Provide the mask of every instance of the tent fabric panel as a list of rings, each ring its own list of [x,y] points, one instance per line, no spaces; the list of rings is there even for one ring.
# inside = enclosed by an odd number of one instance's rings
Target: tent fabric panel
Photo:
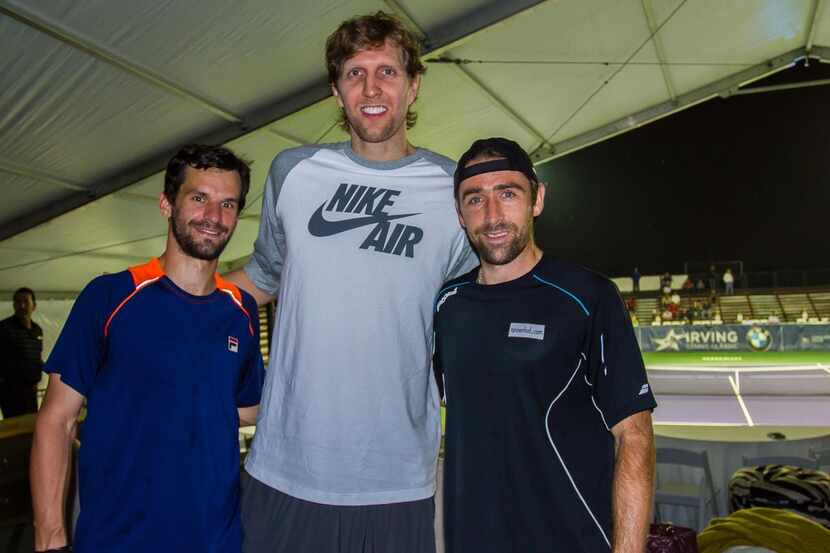
[[[295,2],[275,2],[268,0],[254,0],[242,3],[217,0],[193,1],[121,2],[94,0],[70,4],[16,0],[15,4],[20,5],[42,16],[122,57],[162,75],[183,87],[236,112],[244,113],[260,106],[264,100],[290,94],[319,79],[323,73],[321,61],[320,36],[326,36],[341,21],[357,13],[372,12],[385,7],[379,0]],[[284,55],[286,45],[290,45],[290,55]]]
[[[482,35],[474,37],[451,51],[454,58],[494,61],[549,62],[623,62],[648,35],[648,28],[643,14],[640,0],[604,0],[593,2],[586,2],[582,0],[562,0],[542,4],[501,24]]]
[[[617,118],[620,113],[630,113],[645,105],[650,106],[669,100],[668,90],[660,67],[655,64],[628,64],[610,79],[605,82],[587,97],[583,96],[581,100],[588,103],[581,109],[563,126],[553,130],[558,131],[551,135],[553,142],[560,141],[589,131]],[[644,46],[640,56],[636,56],[634,60],[652,58],[654,46],[650,43]]]
[[[0,31],[4,37],[4,48],[0,48],[0,63],[5,69],[0,76],[0,149],[5,159],[74,182],[88,184],[119,167],[128,165],[165,143],[173,143],[195,133],[204,132],[219,123],[214,116],[205,114],[177,97],[172,96],[79,51],[62,46],[60,42],[8,18],[0,20]]]
[[[456,68],[444,65],[432,65],[430,69],[429,81],[424,83],[417,105],[419,117],[417,125],[411,131],[411,143],[428,148],[456,160],[470,145],[474,139],[491,136],[507,136],[526,146],[531,145],[536,139],[513,119],[484,92],[460,74]]]
[[[26,212],[36,209],[41,205],[57,201],[70,195],[72,191],[25,176],[7,173],[0,170],[0,181],[3,187],[3,201],[0,205],[0,219],[11,218],[22,212]]]
[[[804,45],[806,38],[806,23],[810,2],[803,0],[760,0],[749,2],[738,0],[704,0],[685,3],[665,26],[660,36],[667,57],[671,62],[712,64],[731,63],[757,63],[793,49]],[[657,10],[659,18],[666,12]]]

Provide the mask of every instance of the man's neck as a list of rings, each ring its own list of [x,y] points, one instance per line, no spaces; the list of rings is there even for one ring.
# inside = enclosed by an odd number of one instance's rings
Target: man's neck
[[[20,324],[24,326],[25,328],[30,329],[32,325],[32,321],[30,316],[24,316],[16,315],[17,320],[21,323]]]
[[[216,289],[214,277],[219,260],[206,261],[194,258],[186,255],[175,247],[171,248],[168,243],[168,249],[158,258],[166,276],[181,289],[195,296],[205,296],[210,294]]]
[[[543,253],[532,241],[514,260],[504,265],[495,265],[482,261],[478,277],[478,283],[488,285],[498,284],[514,280],[523,276],[532,270],[542,257]]]
[[[387,140],[382,142],[365,142],[353,133],[351,139],[351,147],[353,152],[362,158],[371,161],[395,161],[403,158],[416,152],[416,148],[408,143],[405,134],[398,136],[394,136]]]

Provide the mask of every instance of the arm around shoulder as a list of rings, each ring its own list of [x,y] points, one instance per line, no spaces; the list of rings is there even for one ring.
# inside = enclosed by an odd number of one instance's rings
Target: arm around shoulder
[[[262,290],[253,282],[247,274],[244,269],[238,269],[225,275],[224,278],[240,287],[254,297],[258,306],[262,306],[275,300],[276,296]]]
[[[67,485],[70,464],[72,443],[75,435],[77,417],[83,403],[83,396],[71,387],[61,381],[60,375],[51,373],[45,398],[36,420],[30,466],[31,487],[34,517],[35,551],[61,547],[67,544],[64,506],[66,501]]]

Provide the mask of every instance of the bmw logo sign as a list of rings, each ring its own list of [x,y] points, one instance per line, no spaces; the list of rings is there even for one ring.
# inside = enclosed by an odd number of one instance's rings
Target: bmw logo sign
[[[753,350],[758,351],[765,351],[769,349],[772,344],[772,334],[765,328],[754,326],[747,332],[746,338],[748,343]]]

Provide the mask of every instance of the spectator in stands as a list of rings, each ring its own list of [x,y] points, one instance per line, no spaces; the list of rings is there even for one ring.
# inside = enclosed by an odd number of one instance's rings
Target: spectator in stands
[[[637,307],[637,298],[632,296],[633,297],[630,297],[625,301],[626,307],[629,312],[635,312]]]
[[[769,323],[776,324],[781,322],[780,319],[779,315],[777,311],[773,310],[771,314],[769,315],[768,320]]]
[[[681,301],[680,295],[676,292],[675,292],[670,295],[671,300],[671,303],[675,304],[680,305]]]
[[[700,315],[702,320],[707,320],[711,319],[711,315],[712,303],[708,300],[704,300],[701,305]]]
[[[738,324],[742,324],[744,320],[744,317],[741,311],[736,314],[736,321]]]
[[[717,272],[714,265],[710,265],[708,277],[708,282],[710,290],[718,290],[718,280],[719,280]]]
[[[802,322],[804,323],[808,322],[809,318],[809,315],[807,309],[805,309],[807,308],[803,309],[800,317],[798,321],[798,322]]]
[[[688,274],[682,285],[682,290],[687,292],[692,290],[694,287],[694,283],[690,276]]]
[[[693,323],[702,319],[702,305],[700,300],[695,300],[689,312],[689,318]]]
[[[730,268],[726,268],[722,278],[724,284],[725,290],[725,294],[730,295],[734,293],[734,276],[732,273]]]
[[[28,288],[20,288],[13,294],[13,303],[14,315],[0,322],[0,344],[4,355],[0,377],[0,409],[6,418],[37,412],[37,385],[41,379],[43,334],[41,327],[31,319],[36,306],[35,292]]]
[[[672,287],[672,277],[670,273],[666,271],[661,277],[661,291],[665,294],[670,294]]]
[[[639,326],[639,322],[635,311],[629,311],[630,318],[633,326]]]
[[[698,278],[695,286],[696,290],[701,291],[705,289],[705,285],[703,280],[702,278]]]
[[[641,274],[636,266],[633,271],[631,276],[632,282],[632,289],[635,293],[640,291],[640,284]]]

